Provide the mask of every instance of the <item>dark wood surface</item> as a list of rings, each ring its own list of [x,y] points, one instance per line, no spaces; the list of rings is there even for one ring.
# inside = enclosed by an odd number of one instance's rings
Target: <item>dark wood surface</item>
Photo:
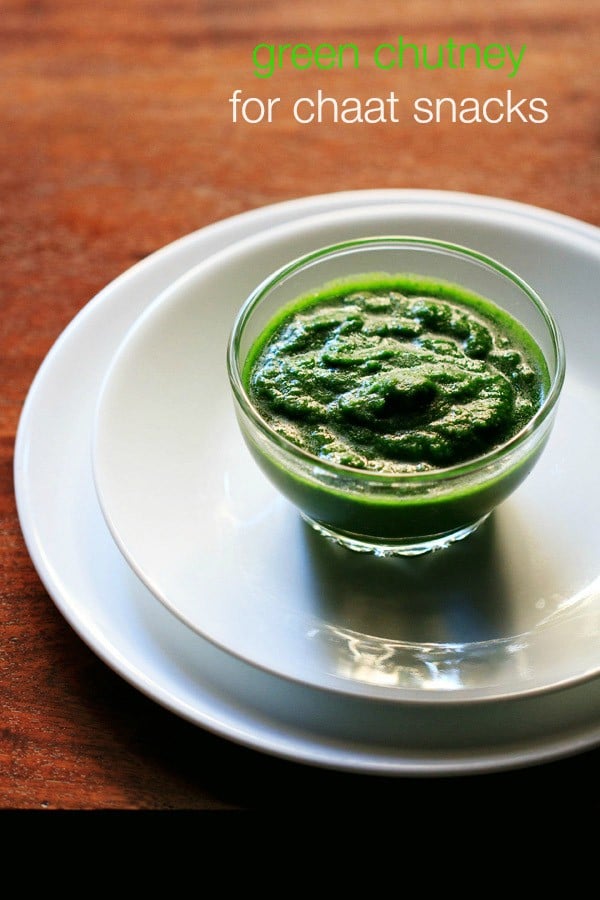
[[[600,9],[596,0],[488,3],[423,0],[405,3],[307,0],[296,2],[98,2],[6,0],[0,18],[0,248],[2,259],[0,336],[0,806],[1,810],[236,810],[357,807],[457,801],[467,790],[506,802],[517,796],[526,807],[537,793],[550,805],[562,801],[590,803],[592,777],[600,762],[598,750],[512,772],[452,779],[373,778],[330,772],[270,758],[215,737],[165,711],[124,682],[87,648],[62,618],[41,583],[24,546],[15,509],[12,474],[13,442],[25,394],[46,352],[73,316],[110,280],[152,251],[188,232],[238,212],[306,194],[365,188],[434,188],[489,194],[538,205],[600,225],[599,117]],[[409,120],[400,124],[300,126],[285,115],[270,125],[232,125],[228,98],[235,88],[258,97],[280,96],[283,102],[321,89],[338,98],[381,96],[394,89],[405,113],[414,97],[515,95],[546,98],[550,114],[547,124],[417,126]],[[401,34],[434,47],[452,37],[463,42],[527,44],[527,52],[518,77],[490,71],[381,72],[366,63],[357,70],[299,71],[289,68],[261,81],[252,75],[251,50],[257,42],[355,42],[367,51]]]

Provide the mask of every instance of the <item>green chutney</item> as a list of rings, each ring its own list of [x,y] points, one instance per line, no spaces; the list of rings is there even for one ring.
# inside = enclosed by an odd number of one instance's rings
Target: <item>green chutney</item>
[[[244,386],[260,415],[276,432],[298,447],[329,463],[380,474],[423,473],[464,463],[496,448],[518,433],[541,405],[551,383],[542,350],[519,322],[488,300],[452,284],[415,275],[389,275],[372,273],[334,282],[296,300],[278,313],[251,347],[243,371]]]

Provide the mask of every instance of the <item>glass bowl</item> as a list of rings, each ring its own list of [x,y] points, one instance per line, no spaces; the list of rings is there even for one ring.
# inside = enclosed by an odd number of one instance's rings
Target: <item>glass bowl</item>
[[[256,287],[242,306],[231,332],[227,353],[228,371],[239,428],[253,457],[270,480],[318,532],[350,549],[382,555],[415,555],[441,548],[470,535],[517,487],[531,471],[550,436],[564,379],[565,359],[562,339],[554,318],[539,296],[516,274],[498,262],[468,248],[427,238],[391,236],[362,238],[319,249],[285,265]],[[441,300],[451,298],[454,286],[460,286],[461,300],[471,297],[475,303],[482,297],[516,321],[541,352],[547,370],[542,398],[534,413],[507,441],[477,456],[449,465],[409,471],[381,472],[340,464],[302,448],[274,429],[251,398],[244,376],[245,365],[256,343],[270,324],[301,298],[322,292],[324,284],[339,289],[371,280],[375,272],[378,280],[396,279],[398,273],[416,273],[417,279],[441,287]]]

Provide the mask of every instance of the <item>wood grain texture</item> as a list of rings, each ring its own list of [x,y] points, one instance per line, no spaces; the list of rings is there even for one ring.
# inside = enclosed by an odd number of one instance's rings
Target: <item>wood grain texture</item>
[[[31,564],[21,536],[13,496],[12,463],[14,437],[25,394],[46,352],[67,324],[101,287],[141,258],[182,235],[234,213],[305,194],[364,188],[439,188],[499,196],[545,207],[600,225],[599,114],[600,8],[596,0],[486,3],[425,0],[395,4],[379,0],[335,2],[210,2],[139,0],[135,3],[7,0],[0,16],[0,309],[0,809],[179,809],[336,808],[364,803],[379,809],[390,803],[454,801],[470,784],[499,798],[557,787],[563,778],[582,791],[600,761],[597,751],[515,773],[432,781],[377,779],[321,771],[275,760],[221,740],[169,714],[125,683],[91,653],[57,612]],[[232,125],[228,99],[234,87],[258,97],[280,96],[283,103],[321,88],[332,96],[382,97],[394,89],[405,111],[416,96],[491,96],[505,91],[547,98],[551,118],[544,126],[512,125],[299,125],[285,115],[269,125]],[[338,71],[285,71],[260,81],[252,75],[251,51],[256,42],[355,42],[366,51],[401,34],[432,46],[446,40],[527,44],[527,55],[517,78],[489,71],[382,72],[369,65]]]

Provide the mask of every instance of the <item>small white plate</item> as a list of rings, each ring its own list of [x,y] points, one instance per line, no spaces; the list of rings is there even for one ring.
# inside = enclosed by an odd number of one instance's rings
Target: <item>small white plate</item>
[[[303,684],[359,696],[407,702],[488,700],[554,689],[600,672],[600,481],[594,477],[596,448],[600,445],[600,389],[594,334],[600,333],[600,307],[591,288],[600,281],[600,239],[586,243],[533,224],[481,210],[415,211],[394,205],[332,212],[282,225],[235,244],[189,272],[164,292],[131,329],[109,370],[98,406],[94,446],[95,478],[102,509],[115,540],[136,573],[159,599],[197,633],[248,663]],[[565,327],[570,370],[551,442],[530,478],[473,538],[425,558],[382,560],[341,550],[315,534],[267,481],[247,452],[236,424],[225,367],[226,339],[242,301],[261,278],[301,253],[352,236],[389,233],[413,233],[458,240],[515,267],[540,291]],[[583,320],[590,345],[580,340]],[[560,269],[553,268],[557,253],[562,253]]]
[[[600,678],[583,681],[566,690],[499,703],[414,707],[363,700],[312,690],[269,675],[241,662],[194,634],[148,592],[121,557],[106,527],[95,496],[90,450],[92,424],[102,379],[127,330],[160,291],[209,254],[260,230],[313,213],[373,204],[405,203],[407,212],[466,209],[483,210],[538,225],[587,244],[597,233],[587,225],[540,210],[490,198],[436,192],[372,191],[314,197],[268,207],[227,220],[183,238],[141,262],[105,288],[71,323],[51,350],[33,382],[20,421],[15,450],[15,490],[21,526],[33,563],[59,611],[94,652],[132,685],[174,713],[232,741],[292,760],[345,770],[398,775],[484,772],[550,760],[594,746],[600,742]]]

